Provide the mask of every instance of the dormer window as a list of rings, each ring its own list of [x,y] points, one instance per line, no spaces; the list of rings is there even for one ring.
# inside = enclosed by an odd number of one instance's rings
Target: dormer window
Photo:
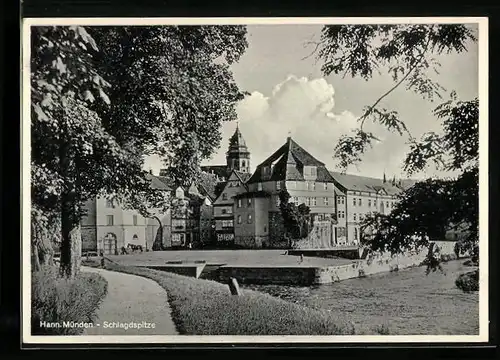
[[[304,168],[303,173],[305,178],[314,179],[316,178],[317,174],[317,168],[314,166],[304,166]]]
[[[183,199],[184,197],[184,193],[183,189],[179,187],[179,188],[176,189],[176,198]]]

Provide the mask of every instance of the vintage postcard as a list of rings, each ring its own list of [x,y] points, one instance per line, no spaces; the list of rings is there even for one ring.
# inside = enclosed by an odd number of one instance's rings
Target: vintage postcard
[[[488,18],[27,18],[23,20],[22,69],[22,257],[23,342],[27,344],[85,344],[305,343],[488,342]]]

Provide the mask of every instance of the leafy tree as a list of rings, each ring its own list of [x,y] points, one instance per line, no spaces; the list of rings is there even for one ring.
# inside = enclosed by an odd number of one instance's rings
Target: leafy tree
[[[451,24],[410,24],[406,25],[328,25],[323,28],[320,41],[315,43],[314,52],[322,63],[322,70],[325,75],[336,74],[348,75],[370,80],[375,72],[387,71],[392,77],[394,85],[371,104],[365,107],[363,114],[358,118],[359,128],[353,130],[353,134],[342,136],[335,148],[335,156],[343,168],[360,161],[365,151],[372,146],[373,142],[379,140],[374,134],[365,130],[364,126],[367,120],[384,125],[389,130],[407,136],[409,143],[417,143],[405,123],[399,116],[398,112],[380,106],[381,102],[399,87],[405,87],[407,91],[412,91],[431,101],[442,98],[443,87],[431,78],[432,73],[439,73],[440,64],[434,56],[454,52],[460,53],[466,51],[468,42],[476,40],[474,32],[465,25]]]
[[[425,169],[432,161],[439,169],[456,170],[460,173],[459,177],[444,179],[430,179],[418,183],[400,195],[400,200],[389,215],[373,214],[366,217],[361,225],[363,232],[363,242],[373,250],[388,251],[395,253],[431,245],[427,261],[429,270],[439,268],[439,260],[429,239],[442,238],[447,230],[455,228],[464,230],[466,236],[458,243],[461,250],[469,250],[476,258],[478,253],[478,131],[479,109],[478,99],[459,101],[455,92],[451,92],[451,99],[436,107],[434,114],[441,121],[444,135],[425,133],[419,141],[413,137],[407,126],[396,111],[380,108],[379,103],[401,85],[431,101],[442,97],[442,87],[428,76],[431,69],[437,73],[439,64],[433,56],[437,54],[466,51],[468,41],[477,41],[472,31],[464,25],[372,25],[324,26],[321,39],[317,45],[319,58],[323,60],[322,69],[325,75],[342,73],[361,77],[367,80],[371,78],[374,71],[386,70],[393,76],[394,85],[369,106],[358,120],[360,124],[359,128],[354,130],[354,135],[342,136],[334,151],[342,167],[361,161],[361,156],[377,137],[363,129],[366,120],[382,124],[388,129],[407,136],[410,148],[403,166],[409,175]]]
[[[244,97],[236,85],[229,66],[240,58],[248,45],[246,39],[246,28],[242,26],[159,26],[153,27],[96,27],[89,30],[100,46],[97,62],[100,72],[114,85],[110,91],[111,106],[102,108],[104,126],[111,129],[120,143],[133,144],[138,154],[160,155],[168,169],[168,176],[178,185],[188,186],[200,176],[198,166],[200,161],[208,158],[219,145],[221,140],[220,128],[223,122],[236,119],[235,104]]]
[[[311,221],[310,208],[304,204],[296,205],[292,202],[290,202],[290,195],[286,189],[282,189],[279,194],[281,215],[282,215],[284,223],[286,237],[293,243],[293,241],[302,239],[307,237],[311,230]]]
[[[159,154],[177,168],[173,172],[176,181],[189,180],[196,174],[198,162],[211,154],[220,139],[220,122],[235,119],[234,105],[242,96],[232,79],[228,64],[238,59],[246,48],[245,28],[240,26],[214,27],[121,27],[89,28],[74,26],[70,27],[33,27],[31,36],[32,170],[32,206],[46,213],[57,214],[61,222],[61,271],[71,277],[79,268],[78,260],[81,244],[78,228],[84,201],[99,195],[114,196],[123,203],[144,213],[165,203],[165,194],[152,188],[142,167],[144,155]]]

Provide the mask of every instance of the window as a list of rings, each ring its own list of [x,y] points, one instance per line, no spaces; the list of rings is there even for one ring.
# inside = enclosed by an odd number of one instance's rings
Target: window
[[[311,198],[307,197],[306,198],[306,205],[309,206],[311,205]]]
[[[328,183],[324,183],[324,189],[325,191],[328,190]]]
[[[362,206],[362,200],[360,197],[358,200],[358,206]]]
[[[353,198],[353,206],[356,206],[356,198]]]
[[[233,221],[232,219],[230,220],[222,220],[222,227],[225,228],[229,228],[233,227]]]
[[[227,194],[225,193],[223,193],[222,198],[223,200],[227,200]]]
[[[293,199],[293,202],[296,203],[294,204],[298,206],[299,205],[299,201],[298,197],[295,196],[291,199]]]
[[[248,198],[247,201],[247,206],[250,207],[251,207],[252,203],[252,198]]]
[[[314,191],[315,191],[316,187],[316,183],[314,182],[312,182],[311,185],[311,190]]]
[[[262,191],[262,183],[259,182],[258,185],[258,191]]]
[[[268,232],[267,231],[267,227],[268,226],[264,225],[264,233]]]
[[[281,183],[282,182],[278,181],[276,183],[276,190],[280,190],[281,188]]]
[[[112,199],[106,199],[106,208],[114,208],[113,201]]]
[[[358,240],[358,230],[356,227],[354,230],[354,240]]]
[[[344,197],[341,197],[342,206],[343,204],[344,206],[345,202]]]
[[[377,207],[377,200],[375,199],[373,203],[373,206],[376,207]]]
[[[133,215],[133,225],[136,226],[137,226],[138,222],[138,220],[137,215]]]
[[[360,213],[359,216],[359,221],[362,221],[364,216],[362,216],[364,215]]]
[[[337,204],[341,205],[339,204],[341,204],[341,199],[339,196],[337,199]]]
[[[221,214],[224,214],[222,215],[227,214],[227,210],[228,209],[224,208],[221,210]]]
[[[368,207],[371,207],[371,199],[368,199]]]
[[[311,176],[317,176],[317,171],[316,167],[312,167],[311,166],[310,171]]]
[[[242,207],[242,200],[240,199],[238,199],[237,203],[237,207],[240,208]]]
[[[250,225],[252,222],[252,215],[250,214],[249,213],[247,217],[247,221]]]
[[[318,214],[317,219],[319,220],[317,221],[322,221],[323,219],[323,214]]]
[[[329,205],[329,201],[328,197],[324,197],[323,202],[324,200],[324,205],[327,206]]]
[[[113,226],[114,224],[114,216],[112,215],[107,215],[107,225],[109,226]]]
[[[276,196],[276,206],[279,207],[280,205],[280,200],[279,196]]]
[[[133,240],[136,241],[138,240],[138,235],[136,234],[133,235]]]
[[[386,205],[386,207],[390,208],[389,207],[389,202],[387,200]]]
[[[353,213],[353,220],[356,221],[357,221],[357,217],[356,213]]]
[[[317,205],[316,198],[317,197],[313,197],[312,200],[311,204],[312,206],[316,206]]]
[[[242,160],[242,167],[245,167],[246,165],[246,161],[244,160]]]
[[[242,215],[238,215],[237,221],[239,225],[240,223],[241,225],[241,219],[242,221],[241,216]]]
[[[345,218],[345,211],[342,211],[342,218]]]

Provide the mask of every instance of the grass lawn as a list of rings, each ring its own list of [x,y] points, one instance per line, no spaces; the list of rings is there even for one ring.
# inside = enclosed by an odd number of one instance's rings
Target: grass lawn
[[[369,331],[357,331],[354,325],[344,318],[324,310],[317,310],[290,303],[263,293],[249,290],[242,290],[241,296],[231,296],[228,286],[217,282],[187,277],[150,269],[119,265],[107,262],[106,269],[142,276],[154,280],[167,291],[173,319],[180,334],[193,335],[342,335],[365,334],[381,334],[380,328]]]

